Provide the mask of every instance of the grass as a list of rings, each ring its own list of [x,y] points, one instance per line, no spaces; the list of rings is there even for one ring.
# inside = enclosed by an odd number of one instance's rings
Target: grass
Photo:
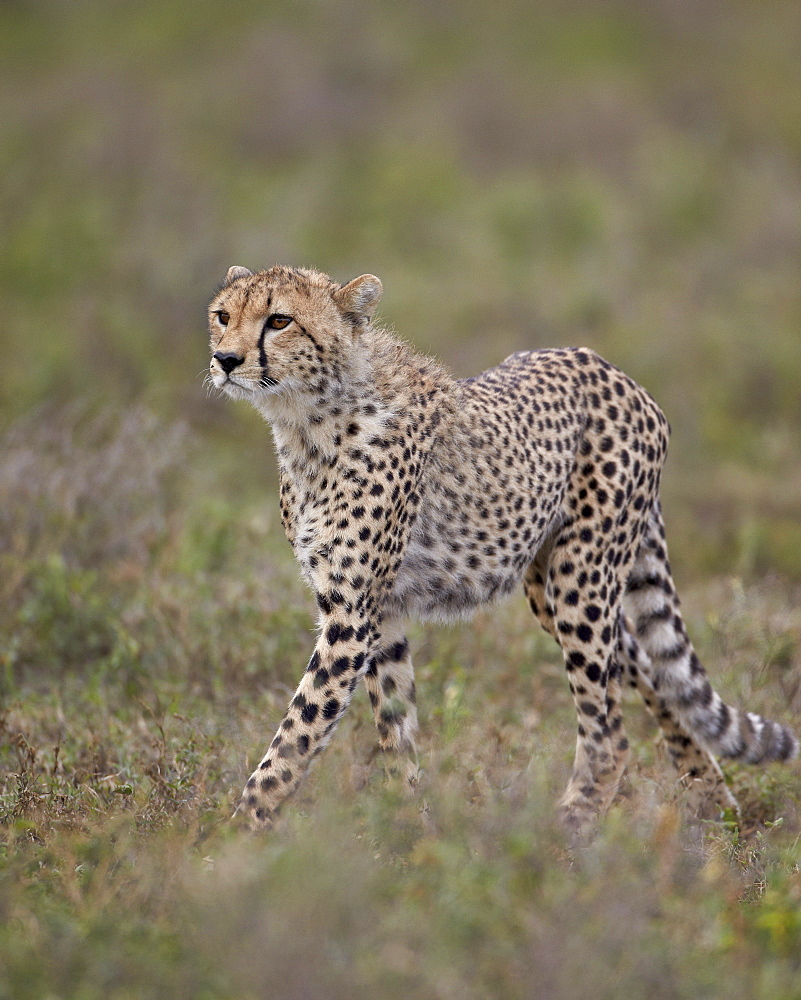
[[[293,2],[126,5],[43,0],[0,7],[0,214],[3,374],[0,384],[0,998],[489,997],[797,998],[801,968],[801,866],[798,766],[726,770],[744,809],[743,828],[691,822],[651,725],[635,702],[624,713],[635,751],[622,797],[587,847],[569,852],[553,812],[571,766],[575,718],[559,655],[518,598],[455,630],[414,629],[425,781],[414,801],[372,760],[373,726],[361,693],[329,749],[269,837],[255,840],[229,821],[242,782],[273,733],[312,645],[313,609],[279,528],[269,431],[252,413],[203,396],[205,300],[231,262],[258,267],[277,261],[318,265],[341,279],[370,270],[385,280],[384,317],[407,337],[468,375],[517,349],[585,342],[631,373],[662,402],[675,431],[664,488],[671,551],[691,634],[720,691],[733,701],[791,724],[801,708],[800,346],[797,5],[612,3],[461,5]]]
[[[241,783],[283,711],[311,638],[312,608],[288,552],[255,505],[210,500],[198,492],[197,470],[178,461],[198,447],[185,427],[159,430],[141,413],[88,421],[65,449],[52,414],[29,420],[16,449],[7,443],[5,472],[24,466],[18,450],[35,446],[40,463],[5,496],[5,507],[19,527],[15,550],[3,552],[4,566],[27,567],[3,603],[3,711],[0,717],[0,995],[85,997],[436,996],[570,997],[593,986],[600,995],[793,997],[801,938],[798,768],[728,769],[746,816],[743,829],[687,821],[670,769],[641,707],[629,704],[626,718],[636,749],[623,797],[588,847],[570,852],[554,819],[554,805],[570,771],[574,715],[557,648],[537,628],[522,599],[481,614],[473,624],[450,630],[416,629],[425,778],[413,801],[371,759],[375,737],[366,698],[359,696],[333,744],[269,838],[252,838],[229,821]],[[740,580],[715,578],[685,593],[689,619],[700,653],[713,665],[716,684],[731,697],[774,717],[788,719],[801,696],[801,623],[796,592],[774,579],[744,587]],[[129,479],[104,498],[114,508],[145,487],[161,505],[135,504],[150,513],[146,531],[136,517],[105,521],[104,535],[64,533],[81,499],[53,488],[77,469],[102,478],[123,451]]]

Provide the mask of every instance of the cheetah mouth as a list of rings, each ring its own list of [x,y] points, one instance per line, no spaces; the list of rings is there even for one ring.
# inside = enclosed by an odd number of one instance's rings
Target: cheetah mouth
[[[257,379],[242,378],[225,373],[215,372],[212,376],[212,381],[218,390],[232,396],[239,398],[246,395],[253,395],[258,394],[260,390],[272,390],[279,387],[280,383],[271,377],[263,374]]]

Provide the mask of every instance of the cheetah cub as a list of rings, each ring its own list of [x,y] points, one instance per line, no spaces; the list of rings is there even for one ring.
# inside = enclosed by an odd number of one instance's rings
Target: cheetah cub
[[[399,754],[405,778],[412,787],[417,779],[415,682],[404,622],[409,617],[445,621],[462,617],[522,586],[533,614],[561,647],[579,722],[573,773],[561,803],[562,818],[574,829],[586,828],[613,801],[629,749],[619,708],[622,683],[637,688],[658,723],[681,780],[707,814],[737,807],[713,754],[753,763],[793,758],[799,743],[786,727],[729,706],[714,691],[688,639],[668,561],[658,490],[667,445],[669,424],[649,393],[587,348],[517,352],[491,370],[461,381],[371,321],[383,288],[378,278],[366,274],[342,286],[317,271],[278,266],[258,273],[234,266],[209,307],[211,347],[210,382],[229,397],[248,400],[272,426],[280,471],[282,524],[319,606],[319,639],[277,734],[246,786],[239,808],[256,828],[269,826],[281,803],[298,786],[311,760],[322,752],[362,679],[373,709],[381,749]]]

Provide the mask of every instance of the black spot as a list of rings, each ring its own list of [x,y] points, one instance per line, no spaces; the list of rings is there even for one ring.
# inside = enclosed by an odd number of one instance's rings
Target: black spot
[[[576,636],[583,642],[590,642],[594,636],[591,628],[585,624],[581,624],[576,629]]]
[[[600,680],[601,674],[601,670],[597,663],[592,662],[586,666],[586,676],[589,681],[596,683]]]
[[[335,719],[340,709],[340,703],[335,699],[331,699],[323,706],[323,717],[327,719]]]
[[[401,661],[408,653],[409,647],[407,639],[403,639],[394,644],[389,651],[391,658],[396,661]]]
[[[342,626],[335,622],[332,622],[326,631],[326,638],[329,644],[333,646],[338,642],[345,642],[351,639],[354,634],[354,630],[351,625],[346,626]]]
[[[349,656],[341,656],[335,660],[331,667],[330,673],[333,677],[337,677],[346,672],[351,668],[351,661]]]
[[[301,713],[301,717],[304,723],[309,724],[313,723],[318,713],[318,706],[311,702],[304,707]]]

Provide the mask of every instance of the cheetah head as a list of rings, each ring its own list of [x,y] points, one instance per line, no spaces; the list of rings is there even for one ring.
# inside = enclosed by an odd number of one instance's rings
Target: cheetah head
[[[363,354],[358,343],[362,331],[368,327],[383,288],[378,277],[364,274],[341,287],[324,274],[311,270],[277,266],[255,274],[243,267],[231,267],[221,288],[209,305],[211,359],[209,377],[213,385],[233,398],[247,398],[260,409],[268,409],[280,400],[332,398],[349,379]]]

